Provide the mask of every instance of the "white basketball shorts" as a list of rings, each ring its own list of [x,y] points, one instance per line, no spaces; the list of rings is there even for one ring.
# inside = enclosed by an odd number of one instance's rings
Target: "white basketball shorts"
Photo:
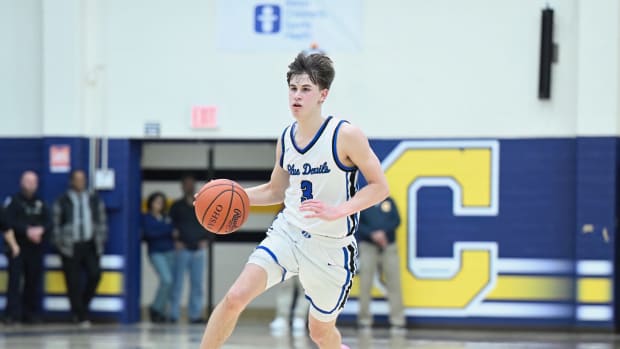
[[[351,287],[354,274],[357,268],[357,245],[353,235],[340,239],[314,235],[289,224],[280,213],[267,232],[267,236],[256,248],[247,261],[262,267],[267,273],[267,289],[292,277],[297,275],[304,290],[306,298],[310,303],[310,314],[319,321],[328,322],[336,319],[346,303]]]

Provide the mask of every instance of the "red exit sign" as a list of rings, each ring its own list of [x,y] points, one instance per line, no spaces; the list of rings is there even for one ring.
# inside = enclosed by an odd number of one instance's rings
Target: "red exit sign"
[[[191,127],[195,129],[211,129],[217,127],[217,107],[213,106],[192,106]]]

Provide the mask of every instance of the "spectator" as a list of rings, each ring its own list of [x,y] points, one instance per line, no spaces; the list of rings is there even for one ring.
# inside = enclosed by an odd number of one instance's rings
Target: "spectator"
[[[26,323],[37,323],[41,321],[41,299],[43,268],[43,247],[42,243],[51,228],[51,223],[47,206],[36,194],[38,187],[38,176],[32,171],[27,171],[22,174],[20,184],[22,190],[11,198],[6,209],[6,222],[10,230],[4,234],[11,250],[8,269],[9,277],[7,295],[7,303],[5,311],[5,323],[10,324],[21,320]],[[22,276],[24,280],[23,289],[20,293]]]
[[[291,322],[291,312],[293,312],[292,325],[293,335],[302,335],[306,333],[306,319],[308,315],[309,303],[305,297],[305,294],[298,277],[295,277],[294,280],[288,280],[279,285],[276,298],[276,317],[270,324],[270,330],[273,335],[280,335],[288,333]],[[298,297],[294,297],[296,292]]]
[[[359,242],[360,254],[360,271],[359,275],[360,287],[358,325],[362,331],[369,331],[373,323],[373,318],[370,312],[371,289],[377,268],[382,271],[386,281],[387,296],[390,310],[389,320],[393,334],[403,333],[405,324],[400,275],[400,267],[397,248],[395,241],[395,230],[400,224],[400,215],[393,199],[389,197],[381,202],[361,212],[359,229],[357,235]]]
[[[189,323],[204,323],[203,311],[205,300],[205,281],[206,249],[209,237],[208,233],[199,223],[196,217],[193,205],[196,181],[192,175],[183,176],[182,183],[183,197],[174,202],[170,211],[171,218],[178,235],[175,242],[176,248],[175,268],[170,317],[172,322],[178,321],[180,310],[180,300],[182,292],[185,271],[189,269],[190,285],[190,290],[188,306]]]
[[[175,253],[174,254],[173,226],[171,220],[166,211],[166,196],[160,192],[155,192],[150,194],[147,200],[147,206],[148,212],[142,216],[142,230],[143,238],[146,242],[148,246],[148,256],[154,270],[157,274],[159,279],[159,284],[154,299],[149,308],[149,313],[151,321],[157,323],[165,322],[168,317],[167,312],[167,308],[170,303],[171,294],[173,283],[173,273]]]
[[[90,303],[95,294],[101,275],[100,259],[103,253],[108,231],[105,207],[103,202],[96,193],[88,193],[86,186],[86,176],[83,170],[73,170],[70,175],[70,188],[55,201],[53,209],[54,232],[52,242],[60,253],[72,314],[72,320],[84,327],[89,327],[88,311]],[[83,286],[82,278],[83,270],[86,275],[86,281]]]

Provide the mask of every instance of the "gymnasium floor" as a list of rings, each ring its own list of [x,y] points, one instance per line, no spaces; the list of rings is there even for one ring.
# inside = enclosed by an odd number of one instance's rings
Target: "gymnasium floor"
[[[146,323],[128,326],[114,325],[94,325],[88,329],[81,329],[74,326],[58,324],[35,326],[24,326],[0,327],[0,348],[17,349],[43,348],[48,349],[137,349],[148,348],[197,349],[204,327],[200,325],[154,325]],[[390,336],[387,330],[375,330],[369,335],[358,334],[354,328],[342,327],[342,331],[345,343],[352,348],[423,348],[444,349],[463,348],[470,349],[521,348],[536,349],[540,348],[603,349],[620,348],[620,336],[612,334],[599,333],[548,332],[471,331],[461,330],[409,330],[405,336]],[[261,349],[316,348],[307,337],[272,337],[267,329],[268,323],[253,321],[241,321],[231,338],[224,348],[233,349],[252,348]]]

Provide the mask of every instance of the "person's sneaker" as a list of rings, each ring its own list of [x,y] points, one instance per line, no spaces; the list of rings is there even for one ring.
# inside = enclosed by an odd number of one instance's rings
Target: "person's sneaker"
[[[288,332],[289,328],[289,326],[288,321],[284,318],[280,317],[276,317],[269,325],[272,335],[280,335]]]
[[[304,318],[294,318],[292,324],[293,335],[304,335],[306,332],[306,322]]]
[[[83,329],[87,329],[91,327],[91,322],[88,320],[83,320],[78,323],[78,326]]]

